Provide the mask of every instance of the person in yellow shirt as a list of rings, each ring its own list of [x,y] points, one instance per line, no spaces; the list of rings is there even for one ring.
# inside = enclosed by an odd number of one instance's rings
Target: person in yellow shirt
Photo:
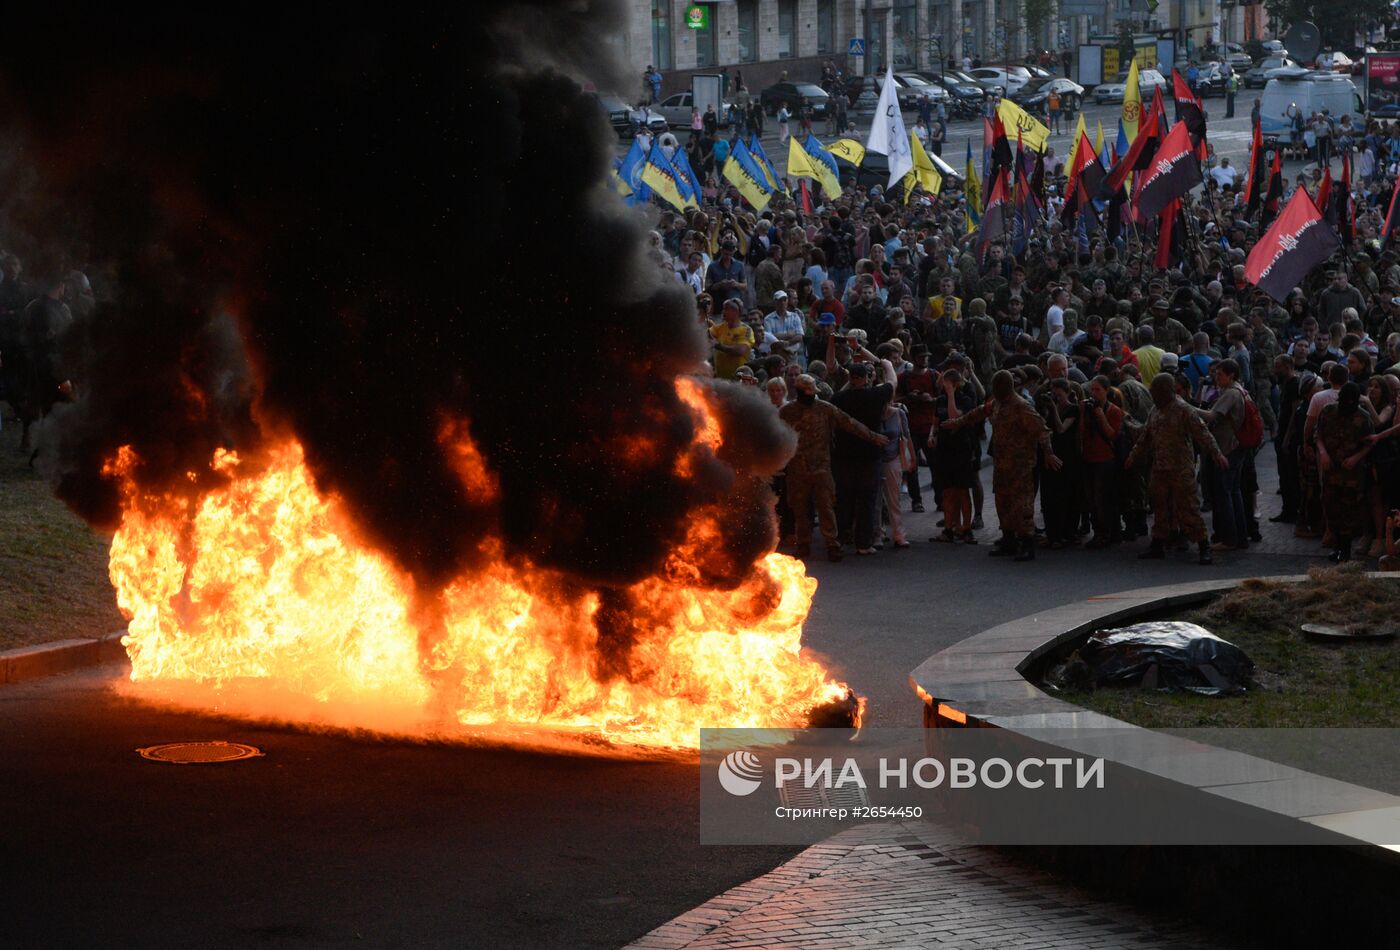
[[[944,315],[945,300],[951,300],[956,301],[956,306],[953,312],[949,313],[950,318],[956,320],[960,318],[962,300],[954,295],[954,280],[950,277],[942,277],[939,283],[938,293],[928,297],[922,318],[927,321],[937,320]]]
[[[1137,328],[1137,340],[1140,347],[1133,352],[1138,361],[1139,371],[1143,384],[1150,386],[1151,380],[1160,372],[1162,359],[1165,351],[1154,344],[1155,331],[1149,324]]]
[[[708,328],[714,347],[713,359],[716,378],[734,379],[739,367],[746,363],[753,351],[754,337],[752,329],[741,321],[740,301],[736,297],[723,302],[723,321]]]

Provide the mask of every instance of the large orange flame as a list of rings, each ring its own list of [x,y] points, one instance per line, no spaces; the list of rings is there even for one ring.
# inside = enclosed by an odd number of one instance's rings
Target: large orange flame
[[[135,681],[190,681],[218,688],[258,680],[304,702],[361,704],[364,713],[346,725],[382,728],[372,710],[386,703],[464,726],[522,724],[580,731],[620,744],[686,748],[698,747],[700,727],[789,727],[803,725],[811,709],[849,695],[801,646],[801,632],[816,586],[797,559],[770,553],[736,589],[714,590],[698,586],[693,563],[710,535],[703,516],[660,573],[628,589],[636,635],[621,669],[603,662],[595,616],[599,599],[549,571],[503,556],[498,541],[485,541],[486,566],[424,597],[415,590],[413,579],[357,538],[343,505],[317,491],[298,442],[289,440],[253,460],[220,450],[209,463],[229,481],[194,498],[141,492],[134,477],[141,460],[127,447],[107,467],[123,488],[123,518],[111,547],[110,576],[130,625],[125,640]],[[452,442],[464,479],[495,489],[464,428],[444,423],[443,438]],[[713,450],[721,439],[698,388],[687,380],[678,386],[687,405],[704,417],[696,444]],[[245,712],[308,719],[270,697]]]

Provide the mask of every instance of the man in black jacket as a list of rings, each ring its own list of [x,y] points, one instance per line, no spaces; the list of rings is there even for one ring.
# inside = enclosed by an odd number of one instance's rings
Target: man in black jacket
[[[854,542],[859,555],[874,555],[880,530],[879,502],[881,451],[877,444],[844,431],[837,431],[833,447],[833,470],[836,484],[838,529],[843,535],[854,527]],[[849,385],[833,396],[832,403],[872,432],[880,432],[884,408],[894,395],[894,372],[888,361],[881,361],[886,381],[872,386],[874,367],[869,361],[851,363]]]

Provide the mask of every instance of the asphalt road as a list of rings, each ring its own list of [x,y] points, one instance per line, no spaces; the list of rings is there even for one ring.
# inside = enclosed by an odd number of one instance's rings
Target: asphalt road
[[[379,946],[604,947],[622,944],[741,881],[771,869],[792,852],[783,848],[703,848],[697,843],[698,786],[693,761],[619,762],[272,728],[144,705],[111,692],[110,674],[89,671],[0,688],[0,890],[6,911],[0,946]],[[1252,554],[1203,569],[1187,559],[1139,563],[1132,548],[1048,553],[1027,566],[989,559],[985,548],[926,544],[936,516],[930,511],[911,525],[912,550],[812,566],[821,582],[806,639],[869,698],[873,725],[918,725],[920,712],[905,677],[928,654],[988,626],[1046,607],[1109,591],[1199,577],[1298,572],[1317,558]],[[169,766],[143,761],[132,750],[163,741],[227,739],[259,745],[267,757],[219,766]],[[1266,515],[1277,509],[1277,496],[1266,495]]]

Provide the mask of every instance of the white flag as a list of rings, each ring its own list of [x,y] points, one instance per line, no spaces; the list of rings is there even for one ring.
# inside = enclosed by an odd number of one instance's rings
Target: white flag
[[[891,188],[914,167],[909,137],[902,119],[892,69],[888,67],[867,144],[867,150],[884,154],[888,157],[890,175],[887,187]]]

